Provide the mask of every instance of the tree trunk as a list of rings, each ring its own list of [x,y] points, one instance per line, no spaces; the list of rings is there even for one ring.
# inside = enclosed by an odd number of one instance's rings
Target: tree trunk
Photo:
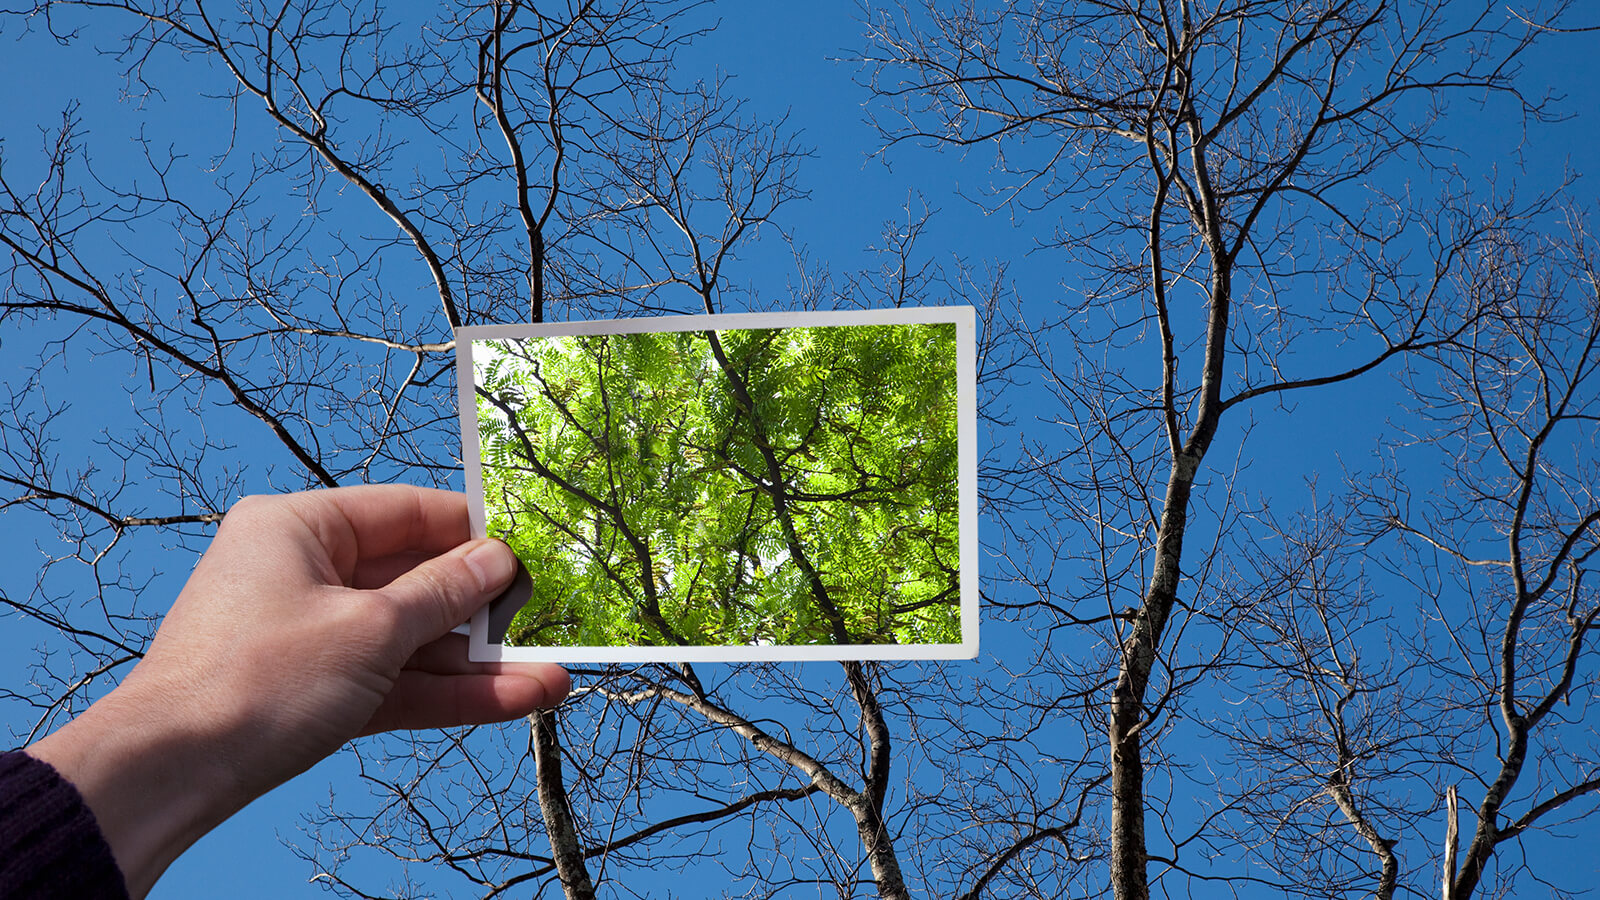
[[[555,711],[541,711],[530,716],[533,731],[538,791],[541,811],[551,844],[554,863],[566,897],[570,900],[593,900],[595,893],[584,859],[564,785]]]
[[[847,677],[861,713],[863,730],[868,742],[868,766],[864,776],[864,788],[849,805],[851,809],[881,897],[887,900],[909,900],[909,892],[905,884],[892,838],[888,833],[883,817],[892,753],[891,735],[881,707],[861,662],[846,662],[845,666]]]
[[[1443,856],[1442,891],[1442,900],[1453,900],[1454,895],[1453,888],[1459,844],[1458,820],[1459,802],[1456,786],[1452,785],[1447,789],[1446,800],[1446,833]]]
[[[1112,811],[1110,874],[1113,893],[1120,900],[1148,900],[1147,851],[1144,825],[1145,808],[1141,735],[1144,719],[1144,702],[1160,639],[1176,599],[1188,505],[1200,457],[1184,452],[1176,458],[1167,491],[1157,541],[1157,553],[1151,584],[1128,637],[1123,641],[1120,671],[1112,697],[1108,735],[1111,757],[1111,789]]]

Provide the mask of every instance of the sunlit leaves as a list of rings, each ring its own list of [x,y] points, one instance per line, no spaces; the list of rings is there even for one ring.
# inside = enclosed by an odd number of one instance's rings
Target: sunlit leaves
[[[585,336],[487,342],[477,354],[478,412],[490,533],[508,539],[534,575],[535,596],[516,617],[505,639],[521,645],[790,645],[848,643],[956,643],[960,641],[954,326],[946,325],[877,325]]]

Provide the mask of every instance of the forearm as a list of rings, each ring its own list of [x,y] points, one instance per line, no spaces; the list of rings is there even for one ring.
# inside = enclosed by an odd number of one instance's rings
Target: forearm
[[[142,703],[119,688],[56,732],[25,749],[28,754],[50,765],[76,786],[94,816],[124,876],[129,894],[135,900],[145,896],[165,869],[189,846],[249,801],[232,783],[235,779],[206,747],[216,748],[216,738],[187,723],[169,718],[163,704]]]
[[[75,785],[95,817],[134,898],[142,898],[172,861],[204,834],[258,796],[298,774],[361,733],[506,721],[559,702],[570,686],[565,671],[547,664],[471,663],[463,639],[449,631],[512,582],[517,563],[509,548],[496,541],[469,541],[465,499],[449,493],[389,485],[240,501],[229,513],[140,661],[116,689],[55,733],[25,749]]]

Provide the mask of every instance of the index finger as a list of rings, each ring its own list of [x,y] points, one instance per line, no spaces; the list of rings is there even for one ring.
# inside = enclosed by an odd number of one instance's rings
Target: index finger
[[[349,486],[291,495],[295,511],[333,553],[338,569],[349,576],[358,561],[407,553],[431,556],[446,552],[470,539],[467,499],[462,493],[397,484]]]

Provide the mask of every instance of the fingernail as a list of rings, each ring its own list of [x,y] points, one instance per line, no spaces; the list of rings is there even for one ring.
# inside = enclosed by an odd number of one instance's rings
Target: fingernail
[[[504,587],[514,577],[517,561],[510,548],[500,541],[488,540],[473,549],[464,557],[464,562],[473,572],[479,583],[480,591],[487,593]]]

